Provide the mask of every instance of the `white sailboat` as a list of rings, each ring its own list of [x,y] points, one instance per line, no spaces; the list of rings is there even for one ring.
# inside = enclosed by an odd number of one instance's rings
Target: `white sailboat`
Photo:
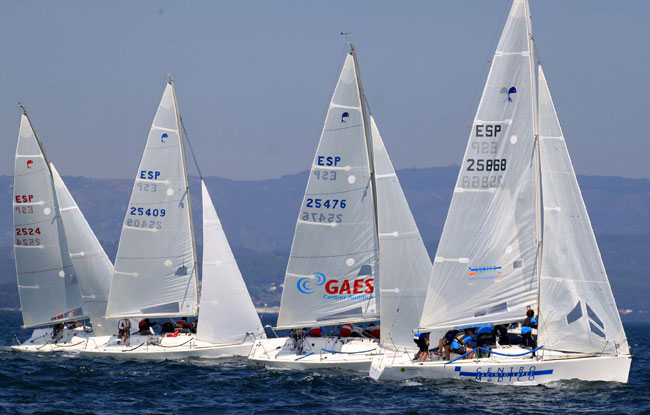
[[[302,369],[334,367],[363,371],[368,370],[372,359],[386,347],[391,349],[413,347],[411,330],[417,326],[417,317],[423,305],[431,264],[372,116],[368,124],[365,99],[361,85],[354,44],[347,56],[332,98],[310,175],[298,220],[286,273],[279,317],[277,325],[279,329],[297,329],[381,320],[381,339],[366,337],[343,338],[331,335],[317,337],[297,335],[257,341],[248,359],[266,366]]]
[[[198,311],[196,252],[183,139],[173,80],[169,79],[153,122],[135,182],[123,225],[108,302],[107,317],[132,319],[195,316]],[[131,335],[130,344],[120,344],[116,336],[93,337],[82,355],[148,359],[173,359],[191,357],[214,357],[238,355],[247,356],[253,341],[264,336],[264,332],[233,257],[206,188],[203,183],[204,244],[204,274],[202,304],[197,334],[179,333],[161,335]],[[225,318],[230,311],[239,313],[238,318]]]
[[[521,322],[528,306],[538,312],[537,348],[499,345],[484,349],[482,354],[454,356],[450,361],[436,360],[417,363],[403,357],[377,357],[369,372],[374,379],[439,378],[465,379],[498,384],[537,384],[569,379],[627,382],[631,359],[630,351],[607,277],[532,36],[528,0],[515,0],[497,48],[473,126],[435,260],[426,303],[421,317],[419,333]]]
[[[112,270],[112,265],[52,163],[48,163],[45,153],[26,112],[23,108],[15,165],[14,192],[14,204],[15,249],[17,277],[25,327],[38,327],[27,341],[11,346],[14,351],[39,353],[77,350],[83,347],[88,336],[105,333],[103,318]],[[53,333],[53,328],[43,328],[54,324],[85,319],[89,317],[94,327],[63,328]]]

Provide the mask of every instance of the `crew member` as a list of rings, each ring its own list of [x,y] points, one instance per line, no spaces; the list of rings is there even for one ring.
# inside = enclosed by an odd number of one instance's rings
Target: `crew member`
[[[473,340],[471,335],[472,333],[472,329],[465,329],[464,336],[463,334],[457,335],[451,343],[450,347],[450,351],[455,354],[463,355],[469,352],[472,352],[463,358],[471,359],[473,357],[473,348],[467,346],[466,343],[470,345]]]
[[[477,335],[477,346],[482,347],[486,345],[486,344],[490,344],[494,345],[496,341],[495,340],[495,335],[491,326],[482,326],[478,328],[476,333]]]
[[[55,344],[56,343],[63,337],[63,331],[65,327],[63,323],[57,323],[57,324],[53,326],[52,333],[52,340]]]
[[[138,325],[138,332],[136,332],[136,334],[143,335],[154,335],[155,333],[153,329],[153,326],[160,324],[157,322],[151,322],[149,318],[144,318],[146,319],[141,320]]]
[[[127,346],[130,346],[130,337],[131,323],[127,317],[118,321],[118,344],[122,343]]]
[[[419,358],[420,363],[424,362],[428,356],[429,348],[429,339],[430,333],[421,333],[414,338],[415,343],[417,344],[419,349],[415,356],[415,361]]]
[[[532,336],[532,329],[537,329],[538,324],[535,315],[534,310],[529,308],[526,313],[526,318],[522,324],[521,335],[522,333],[522,345],[527,347],[536,348],[537,346],[536,342]]]
[[[441,355],[443,355],[446,360],[450,360],[450,346],[453,341],[455,337],[460,331],[453,329],[455,330],[450,330],[446,332],[444,337],[439,340],[439,351]]]

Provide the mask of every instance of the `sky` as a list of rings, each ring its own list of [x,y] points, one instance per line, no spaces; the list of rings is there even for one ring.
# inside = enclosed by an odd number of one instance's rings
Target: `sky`
[[[163,1],[113,2],[0,0],[0,131],[1,143],[0,174],[11,175],[19,123],[18,102],[24,102],[51,161],[63,175],[109,178],[134,178],[167,73],[174,73],[180,110],[203,175],[245,180],[272,178],[307,170],[312,162],[328,105],[346,50],[344,31],[356,45],[363,84],[370,106],[395,167],[402,168],[459,165],[491,59],[510,5],[510,0],[408,1]],[[644,0],[617,2],[609,0],[532,0],[533,32],[577,174],[650,178],[648,131],[650,39],[650,2]]]

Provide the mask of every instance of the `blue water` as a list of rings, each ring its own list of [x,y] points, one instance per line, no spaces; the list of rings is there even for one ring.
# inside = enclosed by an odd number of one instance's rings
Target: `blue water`
[[[546,386],[524,387],[487,385],[466,381],[434,381],[376,382],[364,376],[337,371],[308,372],[268,370],[247,366],[245,359],[207,360],[193,360],[174,362],[155,362],[115,361],[107,358],[91,359],[74,356],[28,355],[10,352],[9,347],[14,332],[21,338],[28,338],[28,332],[20,330],[20,313],[0,313],[6,327],[0,338],[0,385],[0,414],[221,414],[291,414],[296,413],[373,414],[514,414],[518,415],[562,413],[581,414],[637,414],[650,413],[650,325],[625,325],[634,353],[629,383],[625,385],[611,383],[568,381]]]

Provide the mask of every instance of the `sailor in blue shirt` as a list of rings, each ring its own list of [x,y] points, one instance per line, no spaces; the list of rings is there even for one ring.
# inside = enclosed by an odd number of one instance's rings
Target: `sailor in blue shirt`
[[[473,336],[472,338],[473,329],[467,328],[469,329],[465,329],[464,335],[460,334],[453,339],[450,345],[451,353],[458,354],[462,355],[468,352],[471,352],[475,349],[467,346],[473,344]],[[471,359],[473,356],[473,352],[464,357]]]
[[[477,347],[483,347],[488,343],[495,344],[495,336],[493,332],[493,327],[486,325],[487,326],[482,326],[477,329]]]
[[[537,329],[538,324],[535,315],[534,310],[528,309],[526,313],[526,318],[522,324],[521,335],[522,333],[522,345],[528,347],[535,348],[537,347],[536,342],[532,335],[532,329]]]

